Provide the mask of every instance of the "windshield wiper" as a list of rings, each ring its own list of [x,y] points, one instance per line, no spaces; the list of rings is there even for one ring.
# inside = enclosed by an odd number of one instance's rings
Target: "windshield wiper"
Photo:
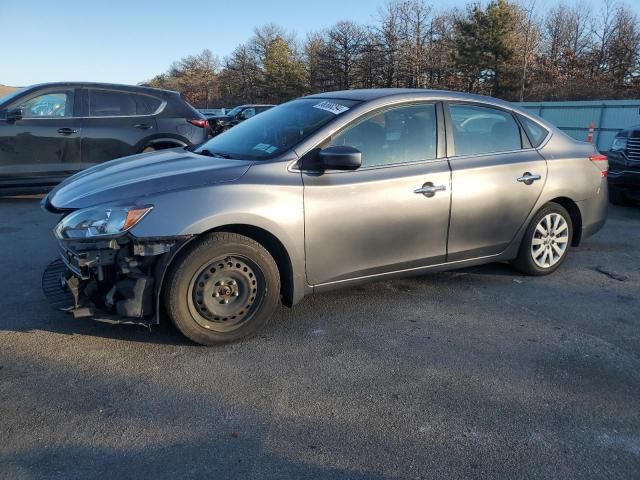
[[[199,153],[207,156],[223,158],[228,159],[232,159],[234,158],[230,155],[226,153],[218,152],[214,152],[207,149],[204,149],[197,153]]]

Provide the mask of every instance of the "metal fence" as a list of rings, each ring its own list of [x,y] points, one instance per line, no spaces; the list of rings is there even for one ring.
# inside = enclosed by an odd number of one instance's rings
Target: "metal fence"
[[[620,130],[635,125],[640,125],[640,100],[609,100],[605,101],[578,101],[556,102],[524,102],[518,104],[555,125],[572,137],[579,140],[587,141],[590,123],[595,124],[593,142],[597,149],[601,151],[607,151],[616,133]]]

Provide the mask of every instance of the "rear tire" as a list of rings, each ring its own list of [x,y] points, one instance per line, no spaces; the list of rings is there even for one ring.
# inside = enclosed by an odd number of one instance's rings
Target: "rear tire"
[[[547,275],[558,269],[566,259],[573,237],[573,227],[570,215],[565,208],[556,203],[552,202],[545,205],[534,215],[525,232],[517,258],[512,263],[515,268],[528,275]]]
[[[277,265],[269,253],[263,246],[251,239],[237,234],[220,232],[208,235],[185,249],[172,263],[168,272],[163,297],[167,313],[179,331],[194,342],[205,345],[212,345],[239,340],[254,334],[265,326],[279,304],[280,292],[280,279]]]
[[[624,192],[620,188],[609,185],[609,200],[613,205],[624,206],[629,204],[629,201],[626,196]]]

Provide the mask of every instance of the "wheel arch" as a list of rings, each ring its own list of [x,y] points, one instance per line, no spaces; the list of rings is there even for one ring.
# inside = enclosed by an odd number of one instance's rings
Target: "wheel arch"
[[[261,244],[270,253],[277,265],[281,281],[281,293],[282,303],[290,308],[296,301],[293,266],[290,256],[285,246],[274,234],[263,228],[248,224],[226,224],[214,227],[192,236],[183,242],[162,260],[158,262],[156,274],[157,282],[155,290],[156,316],[156,322],[159,323],[159,316],[161,304],[161,298],[167,271],[184,248],[199,240],[205,235],[216,232],[227,232],[243,235]]]
[[[580,245],[582,234],[582,227],[583,225],[582,214],[576,202],[567,197],[557,197],[550,200],[546,203],[557,203],[567,210],[571,218],[573,229],[573,235],[571,245],[575,247]]]
[[[181,139],[170,137],[161,137],[155,138],[147,139],[141,143],[138,149],[139,152],[143,152],[145,148],[150,147],[157,149],[161,149],[181,147],[185,147],[191,144],[183,139]]]

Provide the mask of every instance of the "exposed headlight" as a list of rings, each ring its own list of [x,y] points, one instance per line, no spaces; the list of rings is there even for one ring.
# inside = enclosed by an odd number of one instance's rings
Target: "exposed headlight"
[[[84,239],[98,237],[118,235],[127,231],[144,218],[151,210],[153,206],[137,207],[94,207],[78,210],[70,214],[62,219],[55,228],[55,233],[58,238],[67,239]]]
[[[622,151],[626,149],[627,143],[627,138],[625,137],[618,137],[613,140],[611,147],[611,151]]]

